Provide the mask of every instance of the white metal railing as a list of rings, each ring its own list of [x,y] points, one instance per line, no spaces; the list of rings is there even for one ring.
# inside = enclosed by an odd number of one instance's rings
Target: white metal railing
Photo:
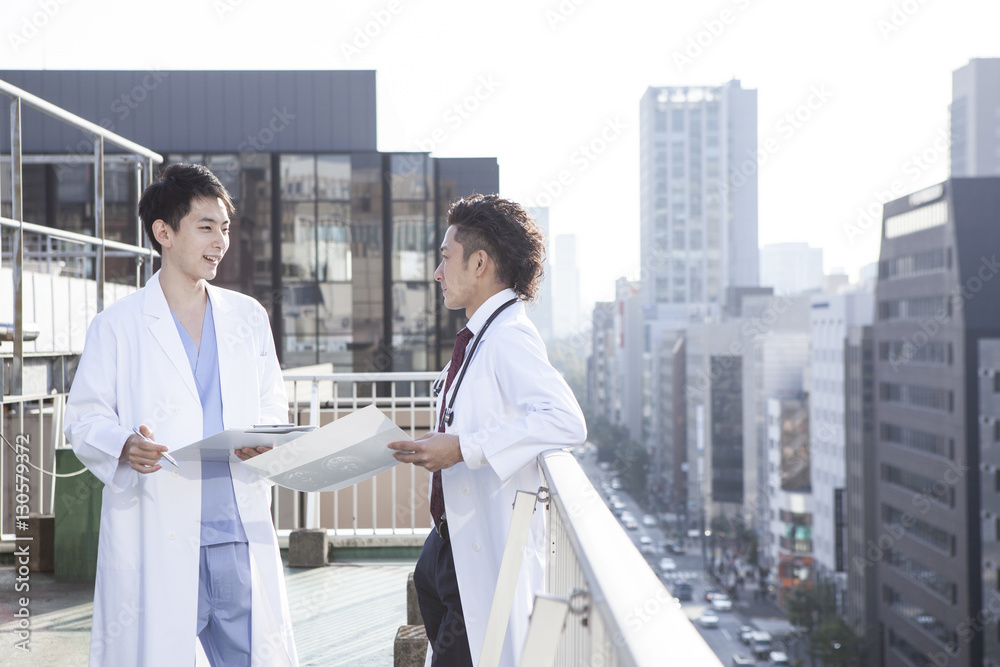
[[[290,531],[299,528],[325,528],[334,542],[362,545],[389,544],[419,545],[431,526],[427,495],[429,476],[425,470],[408,465],[395,467],[359,484],[337,492],[303,494],[285,489],[277,489],[274,495],[273,513],[280,540],[284,540]],[[292,423],[323,425],[373,403],[413,438],[431,429],[435,421],[432,385],[438,374],[434,372],[298,374],[293,371],[284,374]]]
[[[609,667],[651,667],[665,664],[711,666],[721,663],[646,562],[609,510],[575,458],[566,451],[552,451],[539,457],[544,484],[550,493],[549,533],[551,553],[544,594],[569,601],[570,609],[559,647],[555,664],[570,667],[581,665],[603,665]]]

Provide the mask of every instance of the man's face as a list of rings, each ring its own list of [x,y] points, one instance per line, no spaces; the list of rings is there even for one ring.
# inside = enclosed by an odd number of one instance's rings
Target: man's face
[[[464,249],[461,243],[455,240],[456,226],[449,226],[440,248],[442,257],[441,261],[434,273],[434,279],[440,283],[446,308],[453,310],[467,308],[472,302],[476,292],[476,263],[472,261],[466,262],[464,258]]]
[[[192,200],[190,212],[181,219],[178,230],[174,230],[164,223],[164,232],[169,246],[161,240],[165,257],[169,256],[169,262],[179,271],[194,281],[214,279],[220,262],[228,249],[230,241],[229,234],[230,221],[225,207],[221,199],[197,198]]]

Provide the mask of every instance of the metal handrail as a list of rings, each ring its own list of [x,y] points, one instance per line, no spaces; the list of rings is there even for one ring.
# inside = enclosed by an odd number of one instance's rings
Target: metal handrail
[[[0,92],[12,98],[19,98],[28,105],[46,114],[92,134],[101,137],[106,141],[131,153],[141,156],[158,164],[163,162],[163,157],[157,153],[148,149],[85,119],[40,98],[7,82],[0,80]]]
[[[147,248],[68,231],[37,224],[13,220],[8,218],[0,217],[0,227],[5,227],[22,230],[28,233],[43,235],[58,239],[81,244],[90,244],[104,247],[108,249],[122,251],[135,255],[141,255],[145,257],[160,256],[154,251]]]
[[[576,586],[566,578],[553,576],[553,568],[565,568],[565,561],[551,562],[547,592],[566,599],[582,594],[588,601],[590,623],[578,625],[579,631],[585,633],[587,641],[577,642],[578,637],[566,637],[566,650],[571,653],[585,645],[604,655],[591,655],[590,664],[620,664],[632,667],[643,667],[664,664],[664,647],[669,647],[671,664],[721,666],[719,660],[651,569],[609,510],[573,455],[563,450],[543,453],[539,459],[552,504],[550,527],[553,560],[563,547],[574,555],[584,590],[556,590],[562,586]],[[565,633],[573,635],[568,626]]]

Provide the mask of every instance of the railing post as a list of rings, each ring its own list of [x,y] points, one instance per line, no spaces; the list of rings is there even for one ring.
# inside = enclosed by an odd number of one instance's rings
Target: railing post
[[[23,313],[23,222],[22,144],[21,127],[21,99],[17,96],[11,100],[11,164],[12,216],[20,225],[14,232],[12,252],[12,262],[14,310],[14,331],[12,369],[10,381],[10,394],[20,396],[23,392],[23,363],[24,359],[23,338],[24,328]]]
[[[316,529],[320,527],[319,512],[319,494],[315,492],[309,492],[306,497],[306,529]],[[319,414],[320,405],[319,402],[319,380],[313,380],[312,385],[312,390],[310,402],[310,425],[317,427],[320,425]]]
[[[95,236],[102,241],[97,250],[96,280],[97,284],[97,298],[96,305],[98,314],[104,310],[105,288],[105,247],[103,243],[105,239],[104,190],[104,151],[103,136],[97,135],[94,140],[95,178],[95,205],[94,209],[95,217]]]

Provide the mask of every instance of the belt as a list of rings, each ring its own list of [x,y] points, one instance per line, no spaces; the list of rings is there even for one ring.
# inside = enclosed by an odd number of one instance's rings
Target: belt
[[[435,530],[440,537],[445,540],[449,540],[449,534],[446,516],[442,516],[440,521],[435,525]]]

